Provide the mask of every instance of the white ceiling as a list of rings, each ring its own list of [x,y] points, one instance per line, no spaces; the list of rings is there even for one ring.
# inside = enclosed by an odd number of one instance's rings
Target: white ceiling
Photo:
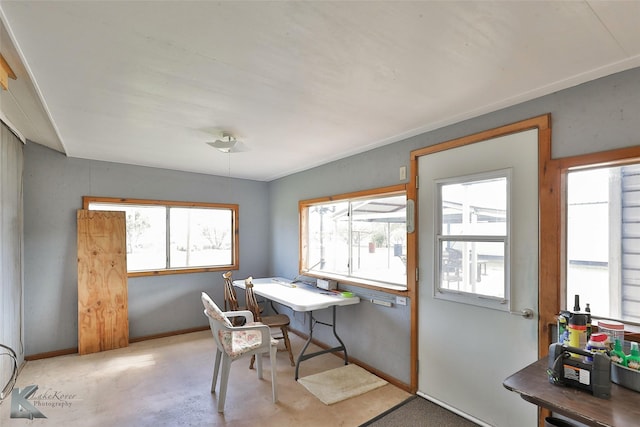
[[[0,0],[0,17],[3,22],[1,51],[18,76],[0,96],[2,112],[28,139],[75,157],[267,181],[623,70],[640,66],[640,1],[431,2],[369,1],[318,2],[314,1],[196,1],[83,1],[49,2]],[[224,155],[205,143],[217,139],[224,130],[240,139],[243,151]]]

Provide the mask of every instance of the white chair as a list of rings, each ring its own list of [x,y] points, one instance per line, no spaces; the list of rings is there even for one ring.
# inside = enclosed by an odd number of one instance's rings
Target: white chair
[[[276,361],[277,341],[271,338],[269,326],[253,321],[253,314],[249,311],[242,311],[222,312],[206,293],[202,292],[201,298],[205,308],[204,313],[208,317],[210,326],[216,346],[216,356],[212,381],[211,392],[214,393],[220,367],[222,365],[218,401],[218,412],[224,412],[224,407],[231,363],[235,360],[243,357],[257,355],[257,368],[258,378],[262,379],[262,353],[268,353],[270,357],[273,402],[277,403],[277,389],[276,376],[277,366]],[[246,322],[244,326],[233,326],[227,316],[241,316],[245,318]]]

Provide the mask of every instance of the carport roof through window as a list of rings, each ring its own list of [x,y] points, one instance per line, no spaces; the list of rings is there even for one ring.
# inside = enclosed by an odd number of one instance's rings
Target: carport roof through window
[[[306,249],[301,252],[301,260],[302,272],[317,276],[344,280],[356,284],[361,283],[369,285],[399,289],[406,289],[406,244],[407,240],[406,221],[406,191],[395,188],[391,191],[369,192],[364,196],[354,194],[344,197],[335,196],[319,201],[301,201],[301,241]]]

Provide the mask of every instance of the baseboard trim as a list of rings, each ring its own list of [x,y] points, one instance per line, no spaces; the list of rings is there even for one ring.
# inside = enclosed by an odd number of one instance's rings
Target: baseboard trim
[[[133,338],[129,338],[129,343],[134,343],[149,340],[156,339],[185,334],[207,330],[210,328],[208,324],[207,326],[203,326],[199,327],[185,329],[163,333],[145,336]]]
[[[64,349],[47,352],[39,353],[31,355],[26,355],[24,359],[27,361],[31,361],[61,356],[73,354],[78,353],[78,348],[76,347],[74,348]]]
[[[348,359],[349,363],[355,364],[363,368],[393,385],[405,391],[414,394],[411,390],[411,386],[398,380],[397,378],[389,376],[389,375],[355,358],[349,356]],[[309,339],[309,335],[297,329],[289,328],[289,331],[305,340]],[[331,348],[331,346],[319,341],[318,342],[315,338],[310,342],[324,350]],[[343,352],[330,353],[337,357],[344,358]]]
[[[209,326],[198,327],[185,329],[163,333],[146,336],[131,338],[129,340],[129,344],[149,340],[162,338],[207,330],[208,330]],[[78,354],[78,347],[72,348],[64,349],[30,355],[25,356],[24,361],[32,361],[49,358],[73,354]]]

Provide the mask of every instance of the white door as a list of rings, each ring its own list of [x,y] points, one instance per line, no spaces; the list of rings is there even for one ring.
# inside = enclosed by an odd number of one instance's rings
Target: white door
[[[419,394],[482,424],[501,427],[522,426],[537,427],[537,408],[503,387],[502,383],[504,379],[537,359],[538,243],[538,130],[533,129],[422,156],[418,159],[419,255]],[[489,308],[462,302],[436,298],[434,292],[435,278],[436,254],[437,183],[502,170],[509,170],[510,194],[510,243],[508,249],[510,262],[504,266],[510,279],[507,293],[508,299],[499,307]],[[509,312],[518,312],[524,309],[533,309],[534,317],[529,319]]]

